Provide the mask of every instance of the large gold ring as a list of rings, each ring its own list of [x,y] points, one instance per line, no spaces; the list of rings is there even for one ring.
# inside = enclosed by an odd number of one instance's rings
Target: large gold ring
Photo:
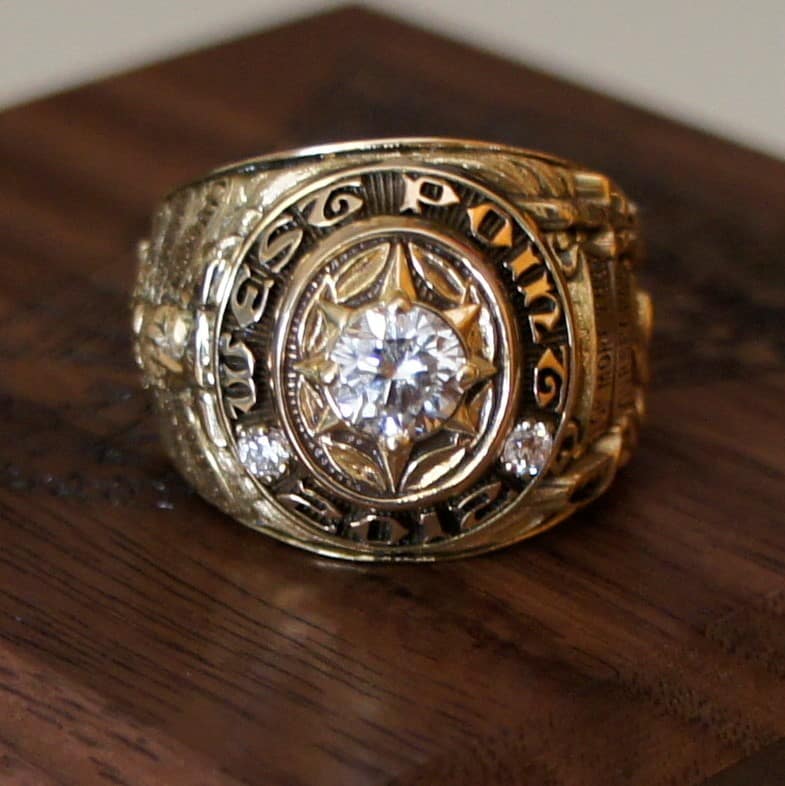
[[[551,156],[495,144],[446,139],[403,139],[354,142],[299,150],[235,163],[171,193],[155,214],[149,240],[139,243],[140,271],[132,300],[136,356],[158,411],[165,448],[181,472],[204,498],[251,528],[320,554],[359,560],[428,560],[485,552],[544,531],[602,493],[632,451],[642,415],[652,306],[634,279],[639,246],[634,206],[608,177]]]

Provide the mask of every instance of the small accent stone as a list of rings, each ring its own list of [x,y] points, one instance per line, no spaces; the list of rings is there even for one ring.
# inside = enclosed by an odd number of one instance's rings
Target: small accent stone
[[[501,460],[505,470],[520,477],[528,476],[533,477],[539,474],[551,455],[553,444],[553,439],[548,425],[540,421],[524,420],[516,425],[507,437],[502,451]]]
[[[238,454],[241,461],[251,474],[268,483],[272,482],[282,477],[288,470],[292,457],[292,453],[286,437],[280,429],[261,426],[240,427],[236,430],[236,438]]]

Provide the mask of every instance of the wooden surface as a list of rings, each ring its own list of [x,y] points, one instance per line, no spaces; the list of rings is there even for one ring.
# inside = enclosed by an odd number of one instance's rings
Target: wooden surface
[[[0,434],[0,783],[41,785],[322,784],[593,786],[758,786],[785,783],[785,418],[785,263],[785,165],[367,12],[348,9],[6,112],[0,118]],[[436,566],[354,567],[313,558],[237,526],[195,497],[165,463],[130,357],[126,297],[133,277],[132,248],[155,201],[172,185],[226,160],[300,143],[376,135],[421,133],[489,138],[557,152],[612,173],[640,203],[650,250],[646,277],[658,310],[650,420],[638,455],[605,499],[547,535],[492,556]]]

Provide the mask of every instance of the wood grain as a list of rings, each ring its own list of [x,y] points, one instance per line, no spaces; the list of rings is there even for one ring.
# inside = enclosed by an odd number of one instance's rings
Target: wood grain
[[[15,784],[231,784],[608,786],[739,786],[785,783],[782,747],[785,734],[785,422],[781,409],[785,398],[785,164],[363,10],[347,9],[92,85],[0,114],[0,401],[0,781]],[[423,133],[488,138],[558,152],[613,174],[640,203],[650,250],[646,277],[658,309],[650,419],[639,454],[605,499],[550,533],[497,555],[438,566],[358,567],[324,561],[267,540],[221,516],[189,491],[165,462],[130,357],[126,298],[133,276],[132,248],[155,201],[171,186],[226,160],[281,147],[336,138]]]

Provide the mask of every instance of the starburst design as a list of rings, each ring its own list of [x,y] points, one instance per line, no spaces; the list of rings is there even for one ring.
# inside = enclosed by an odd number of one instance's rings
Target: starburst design
[[[335,281],[327,280],[315,305],[322,318],[324,334],[317,351],[306,352],[294,369],[318,391],[324,406],[313,417],[313,435],[330,449],[335,434],[343,429],[372,442],[380,471],[378,477],[362,452],[344,444],[340,449],[341,469],[349,469],[353,478],[397,492],[411,467],[410,460],[414,446],[445,430],[453,433],[457,440],[476,437],[480,428],[479,403],[471,396],[497,372],[495,366],[480,353],[476,330],[483,307],[471,300],[468,288],[459,304],[439,310],[419,296],[410,262],[410,250],[403,241],[389,243],[386,254],[360,291],[377,293],[371,300],[354,307],[337,297]],[[443,445],[435,451],[445,466],[463,451],[454,439],[446,449]]]

